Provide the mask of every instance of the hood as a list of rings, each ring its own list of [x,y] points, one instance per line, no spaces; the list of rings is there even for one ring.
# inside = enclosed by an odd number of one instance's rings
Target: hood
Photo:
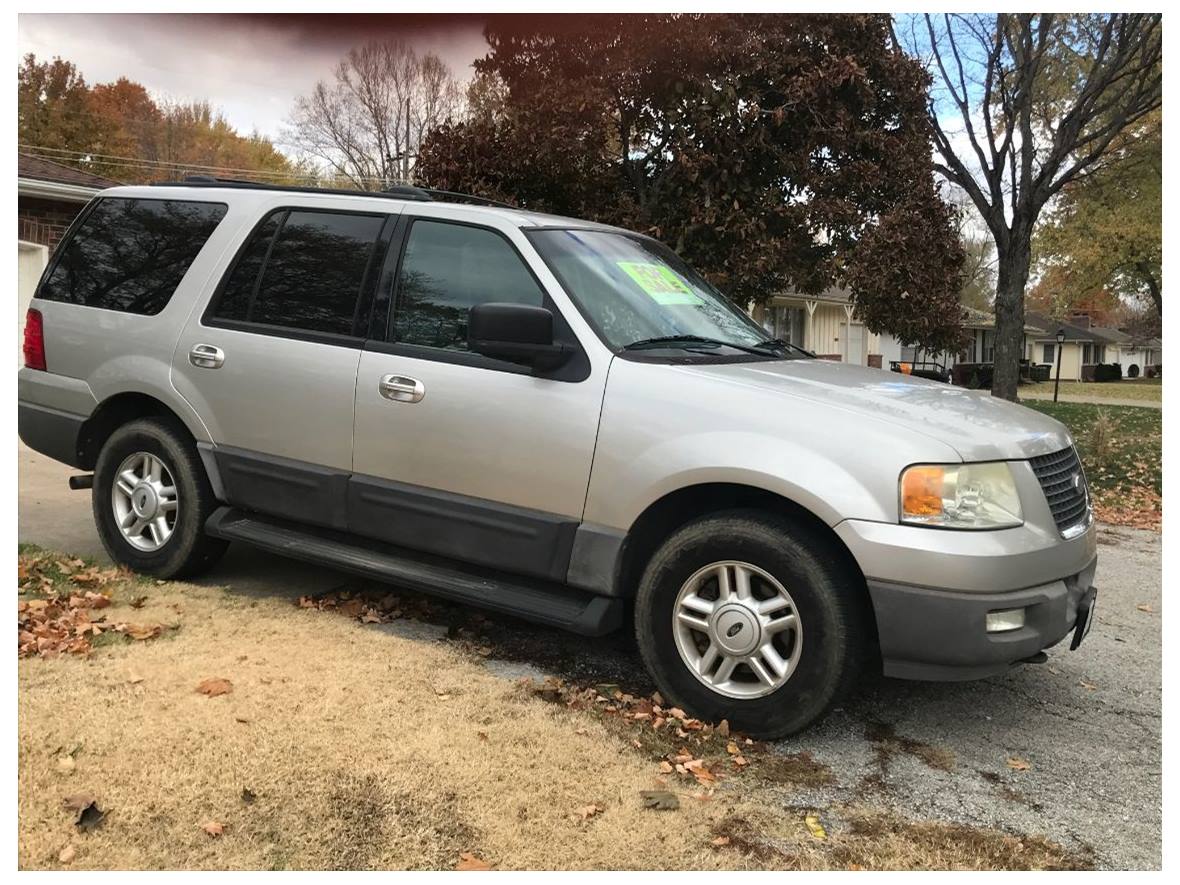
[[[786,399],[802,399],[846,412],[859,413],[936,439],[954,448],[965,461],[1022,459],[1058,451],[1073,443],[1063,424],[1038,412],[991,396],[989,392],[971,390],[889,371],[817,359],[802,359],[728,364],[699,364],[682,367],[683,371],[731,385],[781,394]]]

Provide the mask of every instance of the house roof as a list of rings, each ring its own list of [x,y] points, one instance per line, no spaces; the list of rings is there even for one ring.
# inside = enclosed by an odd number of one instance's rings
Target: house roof
[[[120,185],[120,182],[36,156],[20,153],[18,157],[18,179],[23,179],[102,189]]]
[[[1031,311],[1026,311],[1026,321],[1033,323],[1044,331],[1044,337],[1037,339],[1046,341],[1055,340],[1058,329],[1062,331],[1066,342],[1094,342],[1106,344],[1119,344],[1124,340],[1112,336],[1111,332],[1124,335],[1116,330],[1096,327],[1086,328],[1071,324],[1062,320],[1057,320],[1047,315]]]
[[[963,324],[965,328],[984,329],[993,329],[995,325],[995,317],[992,313],[967,306],[963,306]],[[1027,322],[1024,327],[1025,332],[1035,334],[1045,332],[1043,328]]]

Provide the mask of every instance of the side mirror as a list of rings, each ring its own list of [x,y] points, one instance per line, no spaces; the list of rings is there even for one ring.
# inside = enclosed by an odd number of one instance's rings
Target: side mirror
[[[536,369],[547,370],[557,368],[570,357],[572,351],[565,345],[553,341],[553,315],[549,310],[541,307],[512,303],[485,303],[470,307],[468,319],[468,346],[471,351],[495,358],[531,366]]]

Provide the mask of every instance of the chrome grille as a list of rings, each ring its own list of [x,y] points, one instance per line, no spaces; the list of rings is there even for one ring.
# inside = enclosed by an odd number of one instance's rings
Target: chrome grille
[[[1075,449],[1071,447],[1055,453],[1031,458],[1030,464],[1044,492],[1057,527],[1063,535],[1089,523],[1090,506],[1084,473]]]

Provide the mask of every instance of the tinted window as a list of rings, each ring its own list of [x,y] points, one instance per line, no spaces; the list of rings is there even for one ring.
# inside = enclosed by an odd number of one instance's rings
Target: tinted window
[[[353,335],[354,315],[384,216],[283,210],[268,219],[254,234],[227,279],[214,315],[221,318],[242,320],[311,331]]]
[[[214,315],[226,319],[247,320],[250,304],[262,266],[274,234],[285,211],[281,211],[271,215],[256,231],[235,265],[223,287]]]
[[[418,220],[412,226],[401,265],[393,341],[457,350],[467,350],[467,313],[474,304],[493,302],[511,302],[542,306],[544,294],[513,247],[501,235],[488,230],[453,224]]]
[[[101,198],[67,242],[62,245],[53,271],[37,293],[40,298],[140,314],[156,314],[166,306],[176,287],[227,210],[225,204],[184,201],[116,198]]]

